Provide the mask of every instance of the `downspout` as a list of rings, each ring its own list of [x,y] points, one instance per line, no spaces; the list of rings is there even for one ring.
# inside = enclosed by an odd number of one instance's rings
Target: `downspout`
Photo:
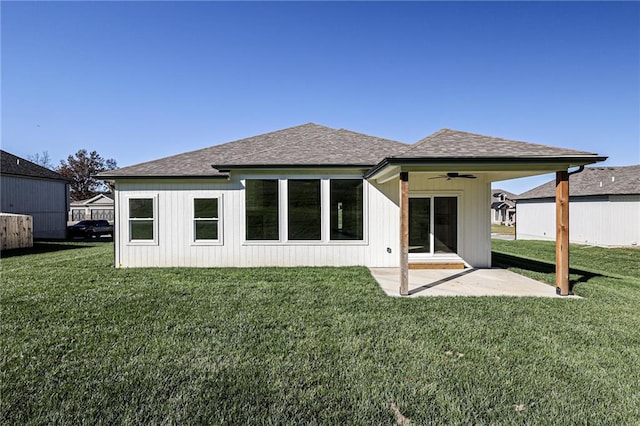
[[[568,173],[569,176],[580,173],[584,171],[585,167],[584,165],[580,165],[578,169]]]

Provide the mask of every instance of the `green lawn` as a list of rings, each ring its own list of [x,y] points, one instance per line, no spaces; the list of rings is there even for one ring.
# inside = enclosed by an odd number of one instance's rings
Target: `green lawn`
[[[498,224],[491,224],[491,232],[493,233],[509,235],[515,235],[515,228],[514,226],[510,226]]]
[[[143,269],[112,269],[113,249],[109,243],[65,243],[38,246],[39,253],[1,259],[1,314],[0,419],[3,424],[205,423],[210,424],[396,424],[392,403],[415,424],[583,424],[640,425],[640,250],[611,250],[572,246],[572,280],[582,300],[521,298],[429,298],[405,299],[385,297],[365,268]],[[553,261],[554,243],[494,241],[496,262],[520,267],[525,273],[552,282],[551,264],[532,260]],[[525,259],[513,258],[519,252]]]

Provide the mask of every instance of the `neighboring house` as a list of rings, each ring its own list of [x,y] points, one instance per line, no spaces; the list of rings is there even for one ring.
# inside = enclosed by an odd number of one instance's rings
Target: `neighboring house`
[[[71,202],[70,209],[69,220],[73,222],[84,220],[106,220],[113,223],[114,217],[114,200],[112,194],[99,194],[89,199]]]
[[[12,213],[33,216],[33,238],[40,238],[65,239],[66,232],[67,213],[69,209],[69,187],[68,180],[60,174],[4,151],[0,150],[1,163],[0,168],[1,194],[0,210],[4,213]]]
[[[640,165],[622,167],[590,167],[579,173],[570,176],[570,205],[569,210],[570,220],[569,239],[573,242],[605,246],[634,246],[640,244]],[[554,219],[555,201],[555,181],[551,181],[517,196],[517,239],[555,239],[556,228]]]
[[[501,189],[492,189],[491,194],[491,223],[496,224],[513,225],[515,222],[515,203],[514,198],[517,195]]]
[[[120,267],[184,266],[208,267],[225,266],[246,267],[250,266],[359,265],[374,267],[399,267],[459,264],[475,267],[491,267],[490,211],[487,207],[492,182],[552,172],[604,160],[592,153],[515,141],[444,129],[412,145],[341,129],[334,129],[310,123],[303,125],[102,173],[98,177],[112,182],[115,189],[115,266]]]

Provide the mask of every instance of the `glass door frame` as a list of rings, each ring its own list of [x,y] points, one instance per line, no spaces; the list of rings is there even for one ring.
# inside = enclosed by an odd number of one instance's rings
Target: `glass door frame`
[[[426,260],[435,258],[452,257],[459,258],[459,254],[461,243],[461,226],[462,196],[461,192],[447,192],[415,191],[409,192],[409,199],[416,198],[430,198],[430,224],[429,241],[430,247],[428,253],[409,253],[409,261],[415,261]],[[434,198],[451,197],[456,199],[457,217],[456,229],[457,237],[456,245],[458,251],[454,253],[434,253],[435,245],[435,205]],[[411,222],[411,217],[408,221]]]

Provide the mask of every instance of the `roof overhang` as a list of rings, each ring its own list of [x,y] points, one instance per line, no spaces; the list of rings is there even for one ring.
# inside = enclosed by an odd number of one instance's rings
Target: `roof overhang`
[[[566,170],[572,167],[582,166],[606,160],[608,157],[598,156],[557,156],[553,157],[535,156],[529,157],[522,156],[518,157],[442,157],[438,158],[430,157],[405,158],[391,157],[385,159],[365,173],[364,178],[378,180],[386,180],[400,172],[460,172],[493,173],[497,176],[502,174],[506,179],[547,173],[560,170]]]
[[[109,181],[122,180],[168,180],[172,179],[209,180],[213,179],[220,180],[225,180],[229,179],[229,173],[214,175],[104,175],[100,174],[92,177],[101,180]]]
[[[250,165],[243,164],[231,165],[223,164],[224,165],[217,164],[212,166],[216,169],[222,172],[228,173],[235,170],[291,170],[326,169],[330,170],[337,169],[358,169],[367,170],[371,168],[372,164],[248,164]]]

